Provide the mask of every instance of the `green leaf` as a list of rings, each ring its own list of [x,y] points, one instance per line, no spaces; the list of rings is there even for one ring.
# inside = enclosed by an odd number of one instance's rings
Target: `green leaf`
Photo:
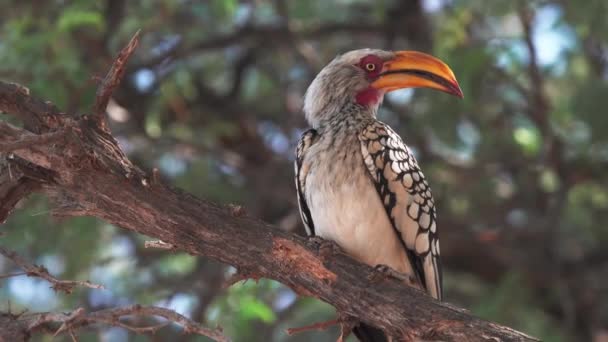
[[[62,13],[58,20],[57,26],[60,32],[71,31],[78,28],[82,27],[91,26],[96,29],[101,31],[104,30],[104,24],[102,16],[100,13],[94,11],[78,10],[72,9],[66,11]]]
[[[249,320],[258,319],[266,323],[271,323],[276,320],[276,316],[270,307],[261,301],[254,297],[246,296],[240,300],[240,312],[243,317]]]
[[[521,126],[516,128],[513,132],[513,137],[516,143],[521,146],[525,154],[529,155],[533,155],[537,153],[541,146],[541,138],[539,133],[535,126]]]

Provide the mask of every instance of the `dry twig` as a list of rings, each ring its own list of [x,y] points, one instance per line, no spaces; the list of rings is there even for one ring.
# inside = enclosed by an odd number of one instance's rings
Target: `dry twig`
[[[147,334],[154,333],[166,326],[172,323],[180,325],[185,333],[206,336],[220,342],[228,342],[229,340],[222,332],[221,328],[211,329],[203,327],[196,322],[172,310],[160,307],[150,306],[133,305],[127,307],[106,309],[87,313],[83,308],[79,308],[71,312],[63,313],[35,313],[25,314],[15,318],[15,320],[20,321],[25,325],[27,332],[32,333],[48,328],[52,328],[55,331],[53,336],[57,336],[63,333],[67,333],[75,339],[74,331],[84,326],[95,324],[102,324],[124,328],[139,334]],[[128,318],[133,316],[160,317],[167,321],[156,324],[145,326],[136,326],[128,323]]]
[[[96,95],[96,99],[93,111],[102,125],[105,125],[105,114],[108,103],[114,90],[120,83],[124,75],[126,69],[126,65],[128,60],[135,50],[139,42],[140,31],[137,31],[125,48],[123,48],[115,60],[111,68],[99,86]]]
[[[290,328],[286,329],[286,331],[288,335],[292,335],[300,333],[307,331],[320,331],[325,330],[331,326],[336,325],[340,323],[340,319],[333,319],[331,320],[317,323],[306,326],[294,328]]]
[[[0,253],[11,260],[25,271],[27,275],[41,278],[51,283],[54,291],[61,291],[70,294],[76,286],[82,286],[94,289],[105,289],[102,285],[92,283],[88,281],[82,281],[60,280],[52,276],[44,266],[37,265],[29,263],[15,252],[0,246]]]

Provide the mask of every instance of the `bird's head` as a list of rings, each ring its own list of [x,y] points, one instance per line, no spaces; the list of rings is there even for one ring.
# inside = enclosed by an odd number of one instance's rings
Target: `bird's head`
[[[312,126],[316,127],[323,121],[338,113],[346,106],[350,104],[358,104],[369,109],[373,116],[382,101],[384,94],[391,91],[404,88],[423,87],[439,90],[460,97],[464,97],[452,70],[445,63],[430,55],[414,51],[388,51],[368,49],[361,49],[348,52],[337,57],[321,70],[307,90],[305,98],[304,109],[307,119]]]

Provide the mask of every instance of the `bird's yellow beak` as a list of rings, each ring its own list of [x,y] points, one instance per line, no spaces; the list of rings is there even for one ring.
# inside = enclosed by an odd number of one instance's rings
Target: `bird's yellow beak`
[[[374,88],[388,92],[399,89],[405,88],[422,87],[436,89],[462,98],[463,94],[460,88],[453,72],[444,62],[430,55],[414,51],[398,51],[395,58],[384,63],[383,69],[378,78],[370,85]]]

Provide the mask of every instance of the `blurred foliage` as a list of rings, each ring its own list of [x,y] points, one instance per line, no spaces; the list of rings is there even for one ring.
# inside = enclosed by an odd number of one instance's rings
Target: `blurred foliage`
[[[608,1],[598,0],[581,3],[557,0],[516,1],[453,0],[343,0],[335,1],[255,0],[170,1],[0,0],[0,79],[26,84],[37,97],[50,100],[67,113],[85,114],[92,106],[97,79],[106,71],[114,56],[136,30],[142,29],[143,38],[124,81],[108,109],[113,131],[130,157],[146,170],[157,166],[166,180],[194,194],[221,203],[242,203],[250,214],[302,234],[292,182],[292,149],[305,124],[300,110],[303,92],[318,70],[338,53],[361,47],[425,50],[450,63],[466,96],[462,101],[429,90],[401,91],[388,95],[379,117],[396,128],[416,153],[438,200],[447,300],[479,314],[550,341],[590,340],[608,331],[608,135]],[[52,209],[43,197],[31,196],[1,228],[1,242],[64,279],[86,279],[106,285],[106,290],[81,289],[70,295],[53,293],[45,282],[24,276],[0,280],[0,308],[64,311],[77,307],[96,309],[132,303],[166,305],[209,325],[220,324],[235,341],[333,341],[338,333],[337,329],[286,336],[284,329],[333,318],[333,308],[314,299],[296,297],[288,288],[271,281],[248,282],[221,289],[231,269],[207,260],[143,248],[146,238],[89,218],[62,220],[52,216]],[[79,334],[81,340],[145,340],[117,327]],[[160,331],[154,339],[205,340],[176,333],[177,326]],[[9,261],[0,258],[0,275],[16,270]]]

